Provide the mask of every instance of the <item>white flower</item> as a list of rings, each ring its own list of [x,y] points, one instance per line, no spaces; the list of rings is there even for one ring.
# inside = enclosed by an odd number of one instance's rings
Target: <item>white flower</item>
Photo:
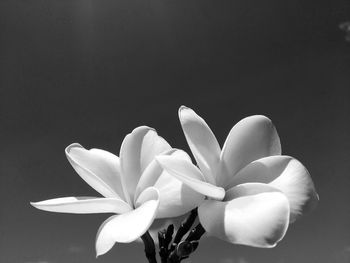
[[[198,192],[208,197],[200,206],[198,210],[200,222],[209,234],[232,243],[241,244],[258,247],[273,247],[283,238],[290,223],[309,210],[317,203],[318,197],[308,171],[300,162],[291,157],[281,155],[280,141],[276,130],[269,118],[262,116],[251,116],[240,121],[231,130],[221,151],[216,138],[204,120],[192,110],[183,106],[179,110],[179,116],[185,136],[200,169],[187,160],[166,156],[155,157],[165,170]]]
[[[166,173],[153,158],[157,155],[162,154],[179,158],[189,158],[180,151],[174,149],[152,129],[148,127],[142,126],[135,129],[125,137],[120,150],[120,158],[109,152],[98,149],[85,150],[81,145],[74,143],[66,148],[66,156],[75,170],[87,183],[104,197],[66,197],[31,203],[35,207],[42,210],[55,212],[84,214],[89,213],[113,213],[117,214],[110,217],[101,225],[98,231],[96,241],[96,250],[97,256],[104,254],[112,248],[115,242],[131,242],[137,239],[145,233],[156,218],[172,217],[181,215],[196,207],[203,199],[203,195],[196,193],[180,181]]]

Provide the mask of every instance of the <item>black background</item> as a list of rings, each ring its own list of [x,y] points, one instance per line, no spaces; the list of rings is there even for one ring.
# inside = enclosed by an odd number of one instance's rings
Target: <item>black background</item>
[[[214,239],[203,240],[190,262],[251,263],[348,263],[350,259],[350,174],[350,44],[345,41],[343,32],[338,29],[339,23],[350,20],[350,1],[346,1],[210,0],[0,0],[0,118],[0,199],[0,261],[6,263],[145,262],[141,244],[117,244],[112,251],[96,260],[94,246],[95,233],[107,215],[77,215],[46,213],[32,208],[28,202],[63,196],[95,195],[95,191],[83,182],[66,161],[63,149],[72,142],[78,142],[88,148],[102,148],[118,154],[120,145],[125,135],[140,124],[153,127],[175,147],[188,150],[177,117],[177,108],[183,104],[193,108],[207,121],[222,144],[231,127],[242,118],[254,114],[264,114],[272,119],[280,135],[284,154],[296,157],[309,169],[320,196],[319,206],[314,212],[291,226],[284,240],[275,249],[259,249],[233,245]]]

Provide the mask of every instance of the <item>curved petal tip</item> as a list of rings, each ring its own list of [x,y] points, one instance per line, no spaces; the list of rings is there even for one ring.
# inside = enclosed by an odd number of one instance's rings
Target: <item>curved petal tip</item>
[[[159,200],[154,200],[150,199],[152,200],[147,201],[137,208],[129,212],[119,215],[112,216],[105,221],[100,227],[97,234],[96,241],[96,252],[97,256],[104,254],[112,248],[116,242],[124,243],[128,243],[132,242],[136,240],[144,234],[149,228],[155,219],[159,204]]]
[[[69,145],[65,148],[65,153],[68,154],[69,154],[71,149],[76,147],[77,148],[84,148],[81,144],[77,143],[73,143]]]
[[[227,202],[221,202],[210,200],[205,201],[199,208],[198,213],[200,221],[207,232],[211,235],[231,243],[251,246],[253,247],[272,248],[283,238],[287,230],[289,223],[289,204],[287,199],[282,193],[276,192],[267,192],[255,195],[251,195],[239,197]]]

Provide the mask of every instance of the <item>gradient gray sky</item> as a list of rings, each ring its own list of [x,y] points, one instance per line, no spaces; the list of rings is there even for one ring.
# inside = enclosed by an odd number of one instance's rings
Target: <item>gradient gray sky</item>
[[[204,117],[222,144],[232,126],[243,117],[254,114],[264,114],[272,119],[280,135],[283,152],[300,160],[310,171],[321,199],[318,208],[311,214],[291,225],[285,238],[276,248],[266,250],[233,245],[211,238],[202,241],[199,248],[189,262],[254,263],[348,263],[350,259],[350,176],[350,43],[346,43],[338,24],[350,19],[350,1],[327,1],[231,0],[227,1],[191,0],[1,0],[0,5],[0,136],[1,140],[0,155],[0,261],[6,263],[74,263],[145,262],[142,245],[138,244],[118,244],[107,254],[95,260],[94,241],[97,229],[108,215],[74,215],[43,212],[30,207],[29,202],[64,196],[79,195],[92,196],[96,193],[75,173],[65,158],[64,148],[72,142],[78,142],[88,148],[96,147],[118,153],[123,137],[138,125],[152,126],[175,147],[188,150],[177,117],[177,109],[182,104],[191,107]]]

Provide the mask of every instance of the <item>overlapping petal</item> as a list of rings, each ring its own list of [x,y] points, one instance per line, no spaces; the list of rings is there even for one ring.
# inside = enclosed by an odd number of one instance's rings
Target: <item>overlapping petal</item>
[[[146,168],[143,172],[137,184],[135,192],[134,200],[136,200],[139,194],[145,189],[154,185],[163,172],[163,169],[156,160],[155,158]],[[162,153],[162,155],[168,155],[170,156],[174,154],[177,150],[176,149],[172,149]]]
[[[103,223],[98,232],[96,242],[97,256],[106,253],[117,242],[132,242],[144,234],[152,224],[156,217],[160,218],[174,216],[179,216],[198,206],[204,199],[203,195],[194,191],[181,181],[165,172],[154,158],[160,154],[170,155],[174,154],[177,158],[184,159],[191,163],[190,157],[182,152],[171,148],[169,144],[152,129],[143,125],[133,130],[123,141],[120,152],[120,158],[108,152],[97,149],[86,150],[80,144],[72,144],[66,148],[66,154],[69,161],[78,174],[91,186],[106,198],[90,197],[71,197],[59,198],[33,203],[31,204],[41,210],[66,213],[115,213],[120,215],[112,216]],[[203,175],[199,174],[203,180]]]
[[[125,195],[127,195],[128,200],[131,204],[135,192],[136,186],[141,174],[141,155],[142,145],[144,138],[148,132],[152,131],[154,130],[146,126],[142,126],[135,129],[129,134],[125,137],[122,143],[120,151],[120,159],[122,175],[122,182],[124,186],[125,190]]]
[[[109,198],[87,197],[64,197],[62,198],[58,198],[37,202],[31,202],[31,204],[38,209],[46,211],[64,213],[84,214],[95,213],[116,213],[118,214],[127,212],[132,210],[129,204],[120,199],[116,198]]]
[[[203,173],[207,181],[211,183],[215,184],[215,175],[217,171],[219,163],[221,150],[216,138],[206,122],[191,109],[184,106],[181,106],[179,110],[179,117],[182,127],[185,136],[198,165]]]
[[[227,188],[225,197],[222,202],[215,200],[206,200],[199,208],[199,215],[201,223],[209,233],[224,240],[234,243],[260,247],[272,247],[283,238],[289,223],[294,221],[300,215],[314,207],[319,199],[310,176],[304,166],[294,159],[280,156],[281,152],[280,140],[276,130],[271,121],[265,116],[253,116],[243,119],[232,128],[221,151],[219,161],[216,157],[220,149],[212,132],[203,119],[190,109],[181,106],[179,113],[180,120],[188,143],[208,183],[210,179],[216,179],[209,182]],[[200,178],[200,172],[187,162],[164,156],[157,159],[164,169],[172,175],[188,185],[196,191],[208,195],[210,191]]]
[[[134,197],[137,185],[141,175],[148,166],[155,156],[163,152],[171,149],[170,145],[165,141],[162,137],[158,136],[154,129],[150,128],[146,126],[142,126],[135,129],[129,134],[125,138],[122,144],[120,151],[120,158],[122,174],[122,181],[125,186],[130,202],[134,201]]]
[[[245,183],[233,186],[227,190],[225,196],[224,201],[229,201],[242,196],[254,195],[257,194],[271,192],[278,192],[283,193],[279,189],[268,184],[252,182],[253,183]]]
[[[159,189],[160,195],[160,204],[158,209],[157,218],[163,218],[176,217],[184,214],[193,209],[201,204],[205,196],[193,190],[185,184],[179,180],[170,175],[164,171],[157,181],[154,186],[155,188]]]
[[[271,157],[262,158],[253,162],[248,165],[235,175],[235,176],[231,181],[228,187],[239,184],[249,182],[256,182],[265,183],[280,189],[287,197],[290,203],[290,221],[293,222],[303,214],[313,209],[316,205],[318,201],[318,197],[312,180],[306,168],[297,160],[289,156],[269,156]]]
[[[137,239],[145,233],[151,225],[156,215],[159,204],[159,195],[157,190],[153,187],[153,194],[148,193],[149,200],[145,199],[143,204],[142,204],[137,208],[129,212],[120,215],[116,215],[109,218],[101,225],[98,231],[96,241],[96,248],[97,256],[101,255],[109,251],[113,246],[115,242],[127,243],[133,241]]]
[[[74,143],[67,147],[65,151],[67,158],[75,170],[81,177],[86,182],[99,193],[106,197],[116,197],[123,198],[124,196],[121,186],[119,158],[111,153],[97,149],[85,150],[80,144]]]
[[[148,187],[150,188],[146,188],[143,192],[142,191],[135,203],[135,208],[137,208],[144,204],[146,202],[150,200],[155,200],[159,201],[160,198],[158,189],[157,189],[154,187]]]
[[[155,156],[172,149],[168,142],[156,133],[156,131],[152,130],[151,130],[144,136],[141,148],[141,160],[140,158],[141,166],[141,173],[146,169],[149,164],[153,161]]]
[[[222,168],[223,170],[220,174],[220,178],[218,178],[218,183],[222,186],[226,185],[233,175],[252,161],[265,157],[273,155],[281,155],[281,149],[280,140],[276,130],[270,119],[261,115],[255,115],[243,119],[232,128],[224,144],[221,154]]]
[[[308,171],[301,163],[289,156],[281,156],[281,145],[277,132],[271,121],[266,116],[253,116],[243,119],[232,128],[226,140],[222,151],[213,133],[205,121],[192,110],[183,106],[179,110],[179,116],[185,136],[200,169],[193,165],[190,157],[183,151],[174,149],[151,128],[144,126],[138,127],[125,137],[120,150],[120,158],[108,152],[97,149],[86,150],[80,144],[72,144],[66,148],[66,155],[76,172],[91,186],[105,197],[69,197],[53,199],[30,204],[41,210],[65,213],[114,213],[118,214],[107,219],[99,228],[96,239],[97,256],[104,254],[111,249],[116,242],[131,242],[141,237],[149,228],[156,218],[177,217],[198,206],[199,220],[209,234],[232,243],[260,247],[273,247],[282,239],[286,232],[289,224],[314,207],[319,199]]]
[[[204,200],[204,196],[191,189],[179,180],[165,172],[156,160],[153,160],[144,171],[139,181],[136,189],[135,198],[136,200],[142,191],[148,187],[153,186],[158,189],[160,196],[160,203],[157,214],[157,218],[175,217],[186,213],[199,205]],[[180,150],[172,149],[161,154],[186,160],[191,163],[190,157],[184,152]]]
[[[205,181],[205,179],[200,170],[190,162],[187,160],[179,158],[175,158],[171,156],[166,156],[164,155],[156,157],[157,160],[166,172],[173,176],[191,188],[199,193],[214,199],[221,200],[224,198],[225,192],[223,188],[214,185]]]
[[[236,189],[230,189],[232,199],[223,202],[212,200],[207,200],[199,207],[198,212],[199,218],[201,223],[207,232],[211,235],[221,239],[232,243],[252,246],[257,247],[274,247],[284,236],[287,230],[289,222],[289,202],[285,195],[272,187],[268,193],[266,188],[260,185],[251,184],[241,187],[237,186]]]

